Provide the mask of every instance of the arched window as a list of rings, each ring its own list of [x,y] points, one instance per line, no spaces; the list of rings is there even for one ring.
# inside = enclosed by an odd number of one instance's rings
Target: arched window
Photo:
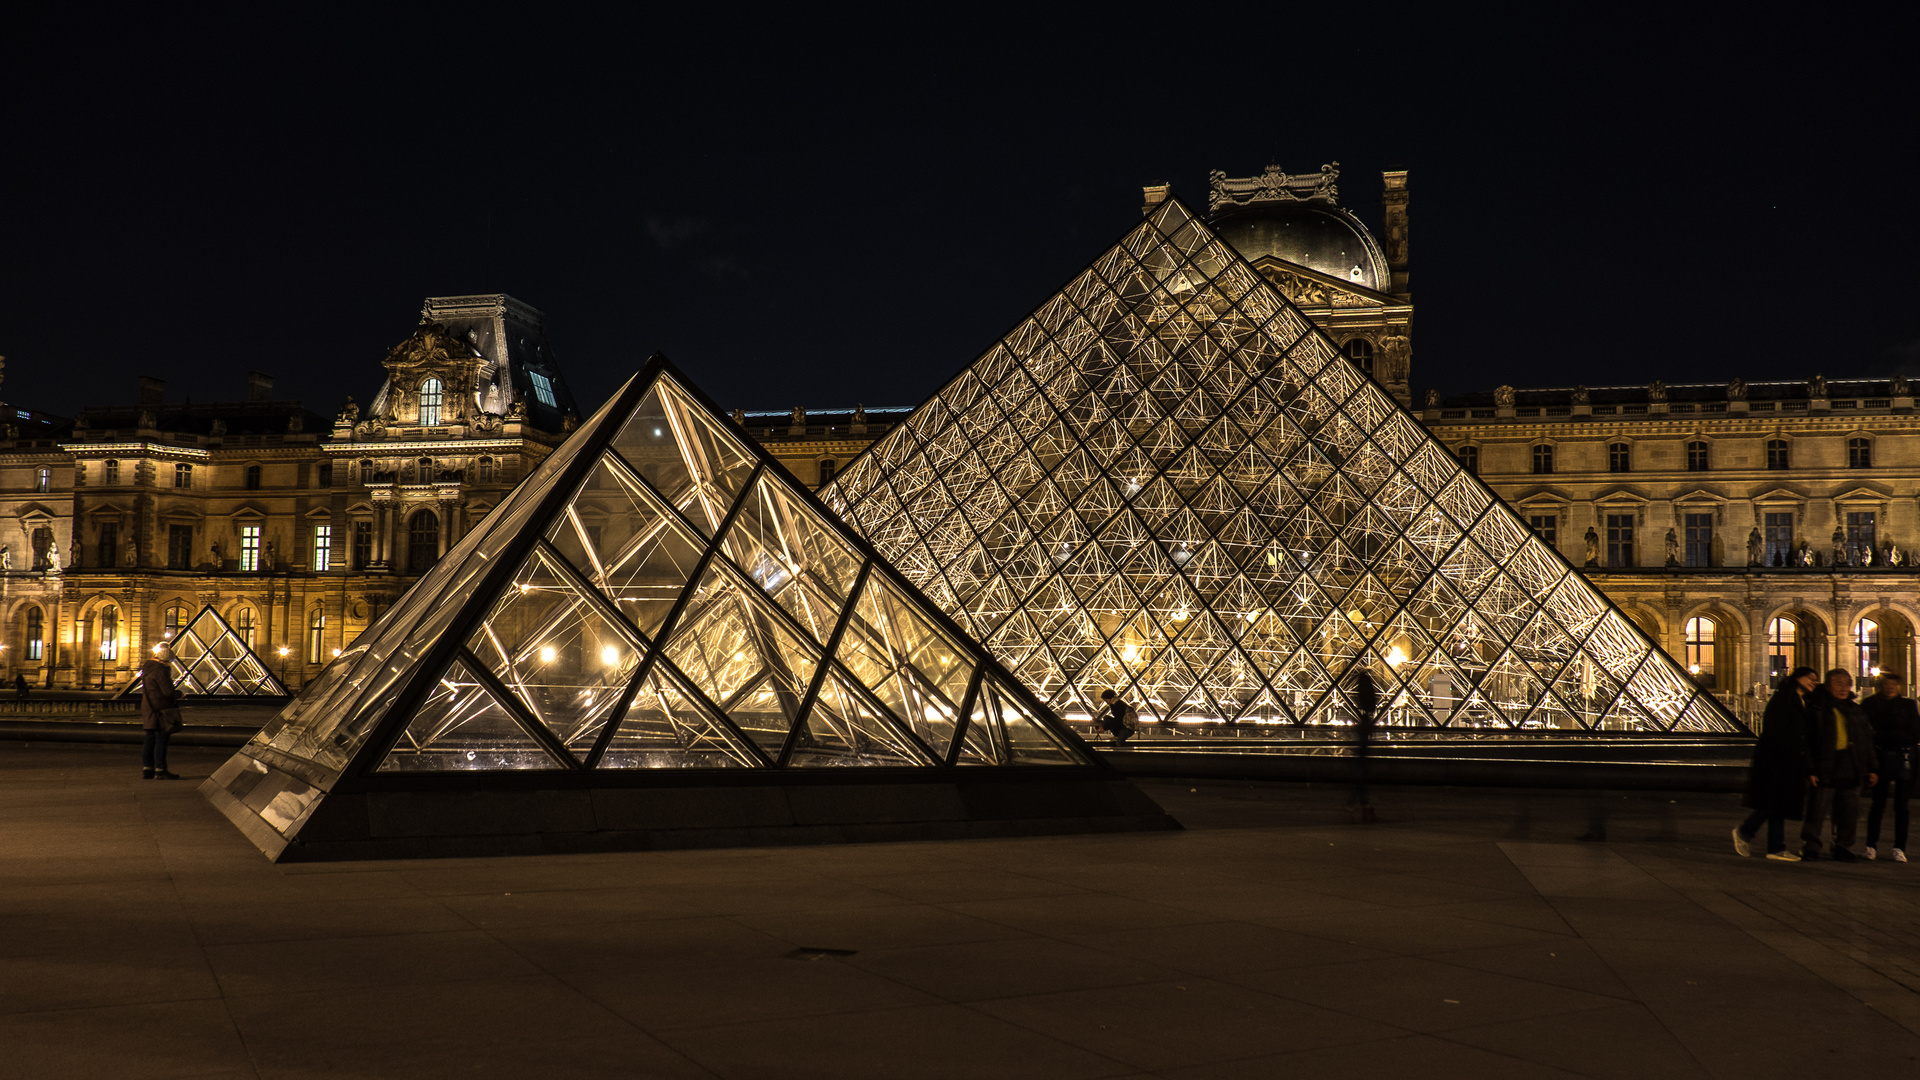
[[[1770,470],[1784,470],[1790,467],[1789,445],[1785,439],[1773,439],[1766,442],[1766,467]]]
[[[438,426],[441,422],[443,387],[440,379],[428,378],[421,383],[419,389],[420,423],[424,426]]]
[[[1870,439],[1862,437],[1848,439],[1848,466],[1852,468],[1868,468],[1872,466],[1872,444]]]
[[[1770,682],[1786,674],[1795,666],[1798,629],[1796,621],[1789,618],[1775,618],[1768,623],[1768,645]]]
[[[824,459],[819,464],[819,477],[818,486],[823,486],[833,480],[836,470],[836,462],[832,459]]]
[[[261,486],[262,467],[256,463],[246,466],[244,486],[248,490],[259,490]]]
[[[1878,623],[1870,619],[1863,619],[1857,624],[1855,636],[1858,658],[1858,667],[1856,673],[1856,682],[1877,677],[1880,666],[1880,628]]]
[[[108,486],[117,485],[120,481],[120,461],[112,459],[105,460],[103,470],[104,474],[103,483]]]
[[[1610,472],[1623,473],[1631,471],[1631,444],[1623,442],[1618,442],[1608,445],[1608,468]]]
[[[243,606],[237,610],[233,624],[234,633],[249,650],[253,650],[256,627],[256,615],[251,607]]]
[[[1457,450],[1456,455],[1463,469],[1470,474],[1477,474],[1479,460],[1478,447],[1472,446],[1462,446]]]
[[[423,574],[437,559],[438,553],[439,520],[432,510],[419,510],[409,520],[408,573],[415,575]]]
[[[100,618],[100,654],[103,661],[116,661],[119,657],[119,642],[118,631],[119,613],[117,607],[109,606],[103,609]]]
[[[312,664],[321,664],[323,656],[323,645],[327,619],[322,609],[315,609],[310,616],[308,634],[307,663]]]
[[[185,608],[179,605],[171,605],[162,612],[162,620],[163,638],[167,640],[173,640],[188,620],[188,614]]]
[[[36,469],[35,474],[35,491],[42,493],[51,492],[51,469],[43,466]]]
[[[1707,471],[1709,467],[1709,444],[1704,441],[1691,441],[1686,444],[1686,467],[1688,471]]]
[[[29,607],[25,615],[25,631],[26,659],[38,661],[44,659],[44,613],[39,607]]]
[[[1695,617],[1687,620],[1685,627],[1685,662],[1689,672],[1701,686],[1711,689],[1715,685],[1714,672],[1715,623],[1711,618]]]
[[[1362,373],[1372,376],[1374,351],[1371,341],[1357,337],[1342,345],[1342,351]]]
[[[1537,474],[1550,474],[1554,472],[1553,453],[1553,446],[1549,444],[1539,444],[1532,447],[1532,473]]]

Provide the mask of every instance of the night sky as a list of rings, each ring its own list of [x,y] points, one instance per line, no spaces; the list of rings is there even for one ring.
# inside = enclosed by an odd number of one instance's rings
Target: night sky
[[[1243,21],[1248,5],[1077,6],[1077,15],[885,7],[850,15],[805,5],[684,19],[657,5],[570,11],[544,5],[438,5],[421,15],[333,7],[168,9],[135,23],[116,7],[10,26],[0,150],[0,398],[57,413],[132,399],[137,374],[166,378],[170,400],[238,400],[252,368],[322,413],[377,386],[380,356],[412,330],[423,296],[504,290],[546,311],[559,362],[589,411],[653,350],[665,351],[728,408],[915,405],[1138,220],[1141,184],[1163,182],[1203,208],[1209,168],[1250,176],[1272,162],[1299,173],[1339,160],[1342,201],[1377,229],[1381,168],[1410,168],[1415,390],[1614,383],[1920,374],[1914,31],[1887,6],[1839,21],[1808,9],[1778,23],[1760,6],[1693,24],[1593,5],[1531,23],[1295,14]]]

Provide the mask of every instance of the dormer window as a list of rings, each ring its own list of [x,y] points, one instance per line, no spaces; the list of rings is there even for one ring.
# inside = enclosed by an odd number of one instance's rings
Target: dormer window
[[[553,392],[551,381],[540,372],[528,371],[529,377],[535,397],[542,403],[550,407],[557,407],[557,402]]]
[[[439,379],[429,378],[421,383],[419,389],[420,423],[424,426],[439,426],[442,420],[443,385]]]
[[[109,486],[117,485],[120,481],[120,464],[118,460],[109,459],[104,462],[104,483]]]

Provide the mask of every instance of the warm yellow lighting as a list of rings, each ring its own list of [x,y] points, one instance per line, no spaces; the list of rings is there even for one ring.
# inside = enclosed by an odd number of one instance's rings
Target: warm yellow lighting
[[[541,663],[546,664],[552,663],[556,658],[556,651],[553,646],[540,646],[538,655]]]
[[[276,650],[280,656],[284,658],[289,654],[291,650],[289,646],[282,645]]]
[[[1123,660],[1130,663],[1139,660],[1139,650],[1137,646],[1133,644],[1129,644],[1123,649],[1122,656]]]
[[[1189,612],[1185,607],[1181,607],[1174,612],[1172,617],[1176,622],[1185,621],[1189,616]]]
[[[336,658],[341,655],[341,649],[336,648],[331,651],[331,655]]]
[[[1392,647],[1386,657],[1386,661],[1390,668],[1396,669],[1407,662],[1408,658],[1398,645]]]
[[[604,664],[608,666],[614,666],[618,664],[620,659],[620,653],[616,646],[608,645],[603,648],[602,653],[602,659]]]
[[[1870,668],[1870,675],[1877,677],[1880,675],[1881,668],[1875,666]]]
[[[527,594],[530,590],[531,586],[527,583],[519,583],[517,587],[520,593],[523,595]]]
[[[1701,673],[1701,667],[1698,663],[1689,665],[1688,669],[1689,673],[1696,676]]]
[[[736,652],[733,656],[733,660],[737,662],[744,662],[747,658],[744,652]]]

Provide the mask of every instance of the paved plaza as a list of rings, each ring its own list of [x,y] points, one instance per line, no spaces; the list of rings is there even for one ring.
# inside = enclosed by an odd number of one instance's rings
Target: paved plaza
[[[1309,785],[1153,782],[1142,786],[1188,826],[1185,832],[940,843],[272,866],[194,790],[227,752],[177,748],[178,782],[139,780],[137,747],[0,744],[0,1077],[600,1077],[848,1078],[1683,1077],[1913,1076],[1920,1073],[1920,864],[1776,864],[1731,853],[1735,797],[1405,788],[1378,791],[1379,825],[1346,825],[1343,792]]]

